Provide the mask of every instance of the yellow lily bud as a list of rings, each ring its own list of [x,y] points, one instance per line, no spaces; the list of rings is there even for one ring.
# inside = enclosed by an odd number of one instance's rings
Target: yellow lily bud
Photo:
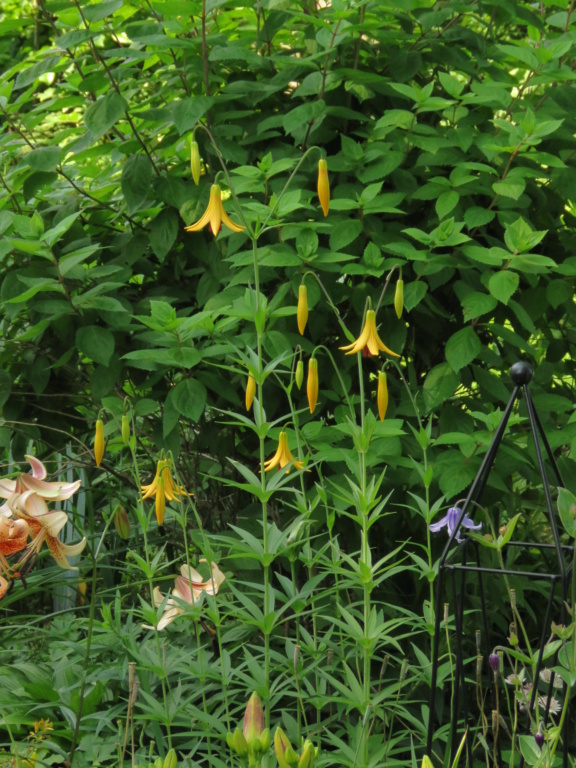
[[[121,432],[123,441],[125,445],[129,445],[131,431],[130,426],[130,419],[128,415],[124,414],[122,417],[121,428]]]
[[[264,753],[268,751],[270,747],[271,741],[270,730],[266,727],[255,741],[254,746],[254,751]]]
[[[318,376],[317,359],[312,357],[309,362],[307,384],[307,395],[311,414],[313,412],[317,403],[319,388]]]
[[[162,475],[157,478],[157,484],[155,500],[155,509],[158,525],[162,525],[164,520],[165,506],[166,496],[165,498],[164,482],[164,478]]]
[[[307,323],[308,315],[308,309],[307,290],[306,286],[303,282],[299,287],[299,295],[297,309],[297,323],[300,334],[303,335]]]
[[[429,756],[428,755],[424,755],[423,760],[422,758],[421,768],[434,768],[433,764]]]
[[[119,537],[124,540],[128,540],[130,536],[130,521],[126,509],[121,505],[117,505],[113,512],[114,517],[113,522]]]
[[[163,768],[177,768],[177,757],[176,753],[174,749],[170,749],[165,758],[163,764]]]
[[[277,727],[274,738],[274,748],[279,768],[292,768],[297,757],[288,738],[284,732],[280,727]]]
[[[94,450],[94,454],[97,467],[99,467],[101,463],[104,453],[105,445],[104,432],[104,428],[103,421],[99,418],[96,422],[95,431]]]
[[[201,172],[201,166],[200,155],[198,145],[196,141],[192,141],[190,146],[191,148],[191,169],[192,177],[196,185],[200,184],[199,183]]]
[[[250,411],[253,403],[256,392],[256,382],[252,374],[249,374],[246,387],[245,400],[246,410]]]
[[[404,304],[404,283],[401,278],[397,280],[394,299],[394,306],[397,317],[400,319],[402,315]]]
[[[304,365],[302,360],[299,360],[297,363],[295,375],[295,382],[299,390],[302,386],[304,371]]]
[[[163,768],[163,761],[161,757],[158,757],[153,764],[153,768]]]
[[[380,371],[378,375],[377,403],[379,415],[381,420],[384,420],[388,404],[388,393],[386,372]]]
[[[318,173],[317,188],[319,200],[325,217],[328,216],[330,199],[330,190],[327,169],[327,161],[323,158],[319,160],[318,167]]]

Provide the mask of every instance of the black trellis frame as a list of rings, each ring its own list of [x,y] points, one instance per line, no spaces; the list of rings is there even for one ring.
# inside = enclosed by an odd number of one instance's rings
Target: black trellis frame
[[[426,753],[431,758],[435,728],[434,707],[439,664],[440,630],[443,606],[441,602],[448,574],[453,596],[456,645],[451,720],[450,764],[455,756],[459,745],[457,726],[460,717],[467,729],[466,748],[469,768],[473,766],[473,744],[472,721],[467,698],[465,662],[462,644],[462,635],[467,574],[474,574],[481,604],[483,639],[486,646],[484,659],[490,655],[488,623],[483,580],[483,574],[521,576],[531,580],[550,581],[550,590],[542,630],[529,709],[533,711],[538,693],[537,685],[552,615],[552,608],[558,584],[560,588],[562,624],[566,624],[566,605],[569,585],[569,568],[573,562],[574,546],[562,546],[553,507],[549,484],[540,442],[544,447],[557,486],[564,487],[560,473],[528,389],[533,373],[531,366],[523,361],[511,366],[510,375],[515,386],[485,457],[464,501],[461,513],[440,558],[436,590],[436,607],[429,706],[429,716]],[[513,408],[520,395],[524,395],[539,469],[542,480],[553,543],[525,542],[511,541],[506,545],[556,551],[557,571],[541,573],[485,567],[480,565],[480,555],[478,543],[470,539],[465,540],[456,548],[452,548],[469,508],[478,503],[486,484]],[[563,740],[562,767],[568,767],[568,734],[569,712],[563,724]],[[553,685],[553,677],[548,689],[545,717],[548,717]],[[495,745],[497,764],[502,767],[499,738]],[[455,553],[461,553],[461,563],[450,562]],[[468,564],[468,554],[472,550],[476,564]],[[564,700],[568,694],[564,683]],[[555,652],[554,665],[557,661],[558,650]],[[519,768],[523,768],[523,756]]]

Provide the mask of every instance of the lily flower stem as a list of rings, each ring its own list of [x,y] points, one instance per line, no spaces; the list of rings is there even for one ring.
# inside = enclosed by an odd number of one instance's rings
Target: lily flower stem
[[[395,270],[398,270],[401,277],[401,269],[399,265],[395,265],[389,272],[382,290],[375,310],[376,314],[377,314],[383,300],[384,296],[392,277]]]
[[[262,543],[264,563],[263,562],[264,580],[263,611],[265,622],[269,612],[270,567],[268,561],[268,522],[267,503],[264,497],[261,503],[262,515],[263,539]],[[255,318],[257,341],[258,372],[257,393],[258,427],[264,423],[263,393],[262,377],[263,365],[262,339],[264,328],[259,319]],[[269,695],[270,679],[270,632],[264,631],[264,674],[266,690],[266,698],[264,705],[266,728],[270,727]],[[252,237],[254,280],[258,314],[260,309],[260,292],[259,269],[257,254],[257,238]],[[259,428],[260,477],[262,494],[266,493],[265,450],[265,437]]]
[[[166,732],[168,744],[168,750],[172,748],[172,741],[170,723],[170,716],[168,702],[168,695],[165,670],[164,672],[162,647],[158,630],[155,634],[159,666],[163,671],[160,679],[166,724]],[[146,577],[148,585],[151,605],[155,606],[150,556],[150,550],[147,537],[147,531],[148,525],[143,525],[142,530],[144,545],[144,549],[146,564]],[[138,461],[134,448],[131,444],[130,449],[132,455],[133,469],[133,474],[138,488],[142,487]],[[142,519],[146,519],[146,513],[143,500],[140,497],[137,503],[138,509],[138,517]],[[149,520],[152,513],[152,507],[148,517]]]
[[[333,302],[330,295],[321,280],[318,274],[311,270],[309,270],[303,275],[302,280],[303,280],[309,275],[315,278],[320,288],[326,297],[328,305],[334,313],[336,318],[342,329],[346,338],[351,341],[355,338],[354,337],[345,324],[339,310]]]
[[[371,606],[370,596],[371,592],[371,584],[364,582],[363,587],[363,611],[364,633],[363,658],[363,687],[364,699],[363,703],[364,711],[360,713],[365,719],[370,706],[371,682],[371,652],[368,642],[369,621]],[[371,569],[371,556],[369,540],[369,514],[366,502],[367,472],[366,461],[367,445],[364,449],[359,451],[359,459],[360,481],[362,500],[362,507],[357,510],[362,520],[360,561],[364,563],[366,567]],[[360,424],[362,432],[362,438],[364,444],[365,407],[364,380],[362,362],[362,355],[359,351],[357,357],[360,397]],[[363,765],[367,767],[369,760],[369,747],[368,732],[363,733]]]
[[[394,359],[392,363],[395,367],[405,388],[412,405],[418,424],[420,431],[424,429],[418,406],[406,379],[400,366]],[[428,561],[428,566],[431,572],[433,571],[433,564],[431,538],[431,532],[428,523],[426,526],[426,534],[427,540],[426,549]],[[434,582],[429,584],[430,594],[429,598],[431,615],[434,615]],[[424,489],[427,515],[430,511],[430,498],[429,485],[424,484]],[[428,463],[427,448],[421,446],[423,457],[424,476],[428,468]]]

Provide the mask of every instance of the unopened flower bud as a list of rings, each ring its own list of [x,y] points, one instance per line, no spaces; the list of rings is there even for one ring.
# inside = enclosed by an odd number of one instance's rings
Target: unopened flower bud
[[[130,417],[125,413],[122,417],[121,428],[121,432],[123,441],[125,445],[129,445],[131,431],[130,426]]]
[[[95,430],[94,451],[95,461],[98,468],[100,466],[104,453],[105,446],[104,429],[103,421],[99,418],[96,422]]]
[[[227,742],[229,747],[241,758],[245,757],[248,753],[248,746],[244,735],[240,729],[236,728],[233,734],[227,734]]]
[[[128,514],[125,508],[121,505],[117,505],[114,509],[113,512],[114,519],[113,520],[116,531],[119,537],[124,540],[128,540],[130,536],[130,522]]]
[[[253,693],[248,702],[245,712],[243,724],[243,734],[249,749],[252,749],[255,741],[265,729],[265,723],[264,712],[259,698],[257,694]]]
[[[318,173],[317,188],[319,200],[325,217],[328,216],[330,199],[330,190],[327,169],[327,161],[323,158],[319,160],[318,167]]]
[[[256,752],[263,753],[267,752],[270,748],[271,740],[270,730],[266,727],[255,741],[254,745],[254,749]]]
[[[299,390],[301,387],[303,382],[304,370],[304,365],[302,360],[299,360],[297,363],[295,375],[295,382]]]
[[[490,654],[488,660],[491,668],[496,674],[499,670],[500,666],[500,659],[498,654],[493,652],[494,653]]]
[[[310,413],[313,413],[317,403],[319,388],[318,376],[317,359],[312,357],[309,362],[307,384],[307,395],[310,409]]]
[[[311,741],[307,740],[304,743],[301,754],[298,764],[298,768],[312,768],[312,766],[316,757],[316,751]]]
[[[161,757],[158,757],[153,764],[154,768],[163,768],[163,765],[164,763]]]
[[[297,309],[297,322],[299,333],[303,335],[306,327],[308,316],[308,307],[307,290],[306,286],[303,282],[299,287],[299,293]]]
[[[165,494],[164,479],[161,475],[157,480],[157,487],[155,499],[155,509],[158,525],[163,525],[165,509],[165,503],[166,499]]]
[[[402,278],[397,280],[394,299],[394,306],[397,317],[400,319],[402,315],[404,304],[404,283]]]
[[[536,743],[541,750],[543,746],[545,739],[544,735],[540,730],[534,734],[534,736]]]
[[[382,371],[379,371],[378,378],[377,401],[378,410],[381,421],[384,420],[388,405],[388,393],[386,372]]]
[[[176,753],[174,749],[170,749],[167,754],[164,760],[163,764],[163,768],[177,768],[177,757]]]
[[[296,763],[298,759],[287,736],[281,728],[277,727],[274,738],[274,749],[279,767],[280,768],[291,768]]]
[[[245,400],[246,410],[250,411],[253,403],[256,392],[256,382],[252,374],[249,374],[246,387]]]
[[[201,166],[200,155],[198,145],[196,141],[192,141],[190,146],[191,148],[191,169],[192,177],[196,185],[200,184],[199,183],[201,171]]]
[[[424,755],[423,760],[422,758],[421,768],[434,768],[433,764],[429,756],[428,755]]]

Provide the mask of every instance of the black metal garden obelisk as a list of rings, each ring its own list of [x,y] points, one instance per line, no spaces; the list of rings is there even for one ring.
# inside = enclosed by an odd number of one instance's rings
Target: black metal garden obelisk
[[[450,765],[464,736],[468,768],[475,766],[475,746],[491,744],[493,766],[508,766],[508,758],[503,759],[503,742],[511,736],[498,708],[498,680],[496,675],[490,676],[489,657],[494,669],[499,665],[498,657],[490,656],[492,649],[502,638],[501,631],[494,643],[494,618],[503,619],[488,614],[486,594],[492,579],[512,579],[517,577],[541,582],[548,593],[538,646],[532,653],[532,667],[529,671],[530,679],[520,676],[523,696],[512,694],[513,706],[519,707],[518,699],[524,697],[524,721],[514,716],[520,733],[528,734],[537,752],[544,737],[536,730],[535,714],[546,723],[550,718],[554,684],[558,687],[558,675],[548,674],[547,690],[539,690],[546,651],[546,667],[553,667],[558,663],[558,645],[548,646],[552,621],[565,626],[570,577],[569,570],[573,562],[574,546],[562,545],[542,450],[543,445],[553,477],[553,486],[564,487],[560,473],[528,388],[533,372],[529,363],[519,362],[512,366],[510,373],[514,389],[479,470],[462,505],[453,510],[449,539],[440,558],[436,589],[436,608],[431,677],[430,703],[426,754],[433,759],[435,744],[440,752],[442,733],[435,730],[441,726],[444,693],[437,688],[440,664],[441,627],[445,601],[449,603],[449,612],[453,614],[454,653],[451,706],[450,711],[449,760],[444,759],[444,765]],[[533,542],[508,541],[505,547],[523,547],[541,553],[543,566],[540,571],[515,569],[485,565],[481,551],[488,551],[475,540],[460,536],[477,510],[515,403],[523,394],[539,472],[541,477],[549,528],[548,540]],[[470,696],[479,678],[486,675],[492,698],[492,728],[483,712],[478,711],[478,696]],[[466,617],[470,608],[467,603],[472,593],[481,613],[476,641],[466,637]],[[571,734],[568,714],[563,719],[562,744],[557,754],[561,756],[563,768],[567,768]],[[509,638],[514,644],[517,628],[513,619]],[[477,765],[485,764],[485,755],[476,754]],[[567,696],[567,684],[562,682],[564,702]],[[515,764],[522,768],[524,753]]]

